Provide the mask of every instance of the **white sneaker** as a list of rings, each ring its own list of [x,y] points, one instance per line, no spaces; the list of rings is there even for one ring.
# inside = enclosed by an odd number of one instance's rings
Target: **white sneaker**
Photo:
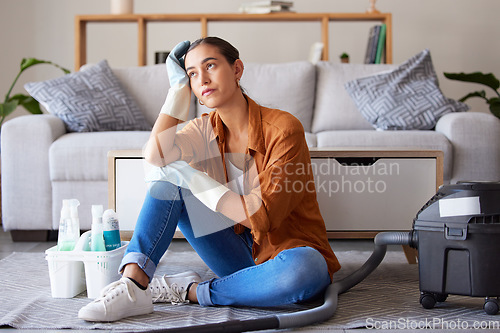
[[[126,317],[153,313],[153,307],[151,293],[149,287],[145,290],[140,289],[134,282],[127,278],[122,277],[121,279],[106,286],[101,292],[101,296],[79,310],[78,318],[88,321],[107,322],[116,321]]]
[[[170,302],[176,305],[189,303],[189,300],[186,300],[187,296],[187,288],[191,282],[200,283],[202,278],[195,272],[189,271],[174,275],[155,275],[150,283],[150,287],[153,303],[162,302]]]

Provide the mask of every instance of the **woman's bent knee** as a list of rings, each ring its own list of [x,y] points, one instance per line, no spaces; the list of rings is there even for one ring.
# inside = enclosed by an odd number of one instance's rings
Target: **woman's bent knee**
[[[284,260],[286,264],[280,275],[278,282],[279,287],[283,295],[288,294],[290,298],[289,302],[294,303],[311,299],[316,297],[322,294],[327,286],[331,283],[327,265],[323,256],[315,249],[308,247],[300,247],[284,251],[277,256],[277,260]]]
[[[179,187],[169,182],[165,181],[156,181],[150,183],[148,188],[148,192],[150,196],[158,200],[179,200]]]

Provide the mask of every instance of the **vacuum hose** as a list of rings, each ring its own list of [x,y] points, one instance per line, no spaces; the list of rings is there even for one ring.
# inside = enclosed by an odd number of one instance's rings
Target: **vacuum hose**
[[[360,268],[344,278],[331,284],[326,290],[323,304],[315,308],[292,313],[281,314],[248,320],[236,320],[219,323],[192,326],[177,328],[160,329],[149,331],[154,333],[171,332],[241,332],[254,331],[268,329],[284,329],[305,326],[313,324],[327,320],[333,316],[337,308],[338,300],[338,296],[353,287],[366,278],[369,274],[375,270],[382,261],[385,256],[387,249],[387,245],[408,245],[416,248],[417,242],[415,238],[416,234],[411,231],[409,232],[384,232],[377,234],[374,240],[375,248],[373,252],[366,262]]]

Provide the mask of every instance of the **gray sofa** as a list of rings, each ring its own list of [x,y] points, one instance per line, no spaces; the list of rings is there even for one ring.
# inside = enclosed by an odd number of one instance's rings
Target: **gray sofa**
[[[310,147],[413,147],[442,150],[444,154],[444,179],[446,183],[467,180],[499,181],[500,177],[500,120],[488,113],[472,112],[449,113],[440,118],[434,130],[388,131],[376,131],[357,109],[344,87],[344,83],[352,79],[395,68],[395,65],[338,64],[323,62],[313,65],[307,62],[296,62],[279,64],[246,64],[245,72],[241,82],[250,97],[262,104],[287,110],[293,114],[301,121],[306,132],[306,139]],[[17,117],[5,123],[2,129],[1,146],[2,207],[3,229],[11,231],[15,240],[33,236],[45,238],[48,230],[57,230],[62,199],[77,198],[81,201],[80,212],[82,230],[90,228],[90,205],[97,203],[108,204],[107,152],[111,150],[128,149],[142,149],[149,136],[148,131],[130,131],[67,133],[63,122],[56,116],[46,114]],[[164,101],[169,85],[165,65],[112,69],[125,89],[136,101],[149,123],[153,124]],[[194,96],[191,105],[191,117],[207,111],[195,101]]]

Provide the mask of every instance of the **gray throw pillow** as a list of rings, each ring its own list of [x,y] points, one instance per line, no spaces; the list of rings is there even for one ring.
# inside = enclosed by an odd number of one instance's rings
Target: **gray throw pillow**
[[[141,130],[151,130],[151,126],[146,120],[143,114],[133,99],[122,87],[108,65],[108,61],[104,60],[84,70],[69,74],[62,77],[45,81],[28,83],[24,86],[28,93],[45,107],[48,112],[62,119],[67,128],[71,132],[114,131]]]
[[[446,113],[466,111],[470,108],[465,104],[445,97],[440,90],[436,74],[432,62],[429,50],[426,49],[408,60],[392,71],[381,73],[347,82],[345,87],[362,115],[378,130],[424,130],[433,129],[438,119]]]

